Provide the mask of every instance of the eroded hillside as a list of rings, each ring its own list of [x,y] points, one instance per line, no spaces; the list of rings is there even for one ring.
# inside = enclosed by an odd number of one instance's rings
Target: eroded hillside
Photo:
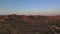
[[[46,16],[34,15],[36,16],[30,15],[31,16],[22,15],[18,15],[12,14],[14,15],[10,15],[0,16],[0,34],[60,34],[60,16],[49,16],[51,17]]]

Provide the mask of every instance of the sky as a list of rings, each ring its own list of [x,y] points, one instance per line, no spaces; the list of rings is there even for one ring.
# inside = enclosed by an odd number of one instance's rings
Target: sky
[[[60,0],[0,0],[0,15],[7,15],[12,14],[25,15],[49,15],[47,16],[52,15],[60,15]]]

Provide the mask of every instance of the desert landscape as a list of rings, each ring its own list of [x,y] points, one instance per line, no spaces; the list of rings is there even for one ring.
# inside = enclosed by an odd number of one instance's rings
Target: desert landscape
[[[27,15],[29,16],[23,15],[19,15],[14,14],[10,15],[1,15],[0,18],[0,34],[60,34],[60,16],[48,16],[34,15]]]
[[[60,34],[60,0],[0,0],[0,34]]]

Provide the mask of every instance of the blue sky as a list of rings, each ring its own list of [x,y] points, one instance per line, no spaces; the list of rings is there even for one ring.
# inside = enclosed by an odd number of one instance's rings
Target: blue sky
[[[8,14],[16,14],[23,15],[21,14],[26,15],[60,15],[60,0],[0,0],[0,13],[1,15]]]

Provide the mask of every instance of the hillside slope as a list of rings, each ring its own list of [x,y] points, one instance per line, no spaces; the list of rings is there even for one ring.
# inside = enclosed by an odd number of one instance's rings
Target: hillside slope
[[[60,16],[50,16],[52,17],[44,16],[37,15],[35,16],[32,15],[28,16],[22,15],[18,15],[12,14],[14,15],[10,15],[0,16],[0,34],[54,34],[55,33],[60,34]],[[53,28],[54,31],[52,31]]]

